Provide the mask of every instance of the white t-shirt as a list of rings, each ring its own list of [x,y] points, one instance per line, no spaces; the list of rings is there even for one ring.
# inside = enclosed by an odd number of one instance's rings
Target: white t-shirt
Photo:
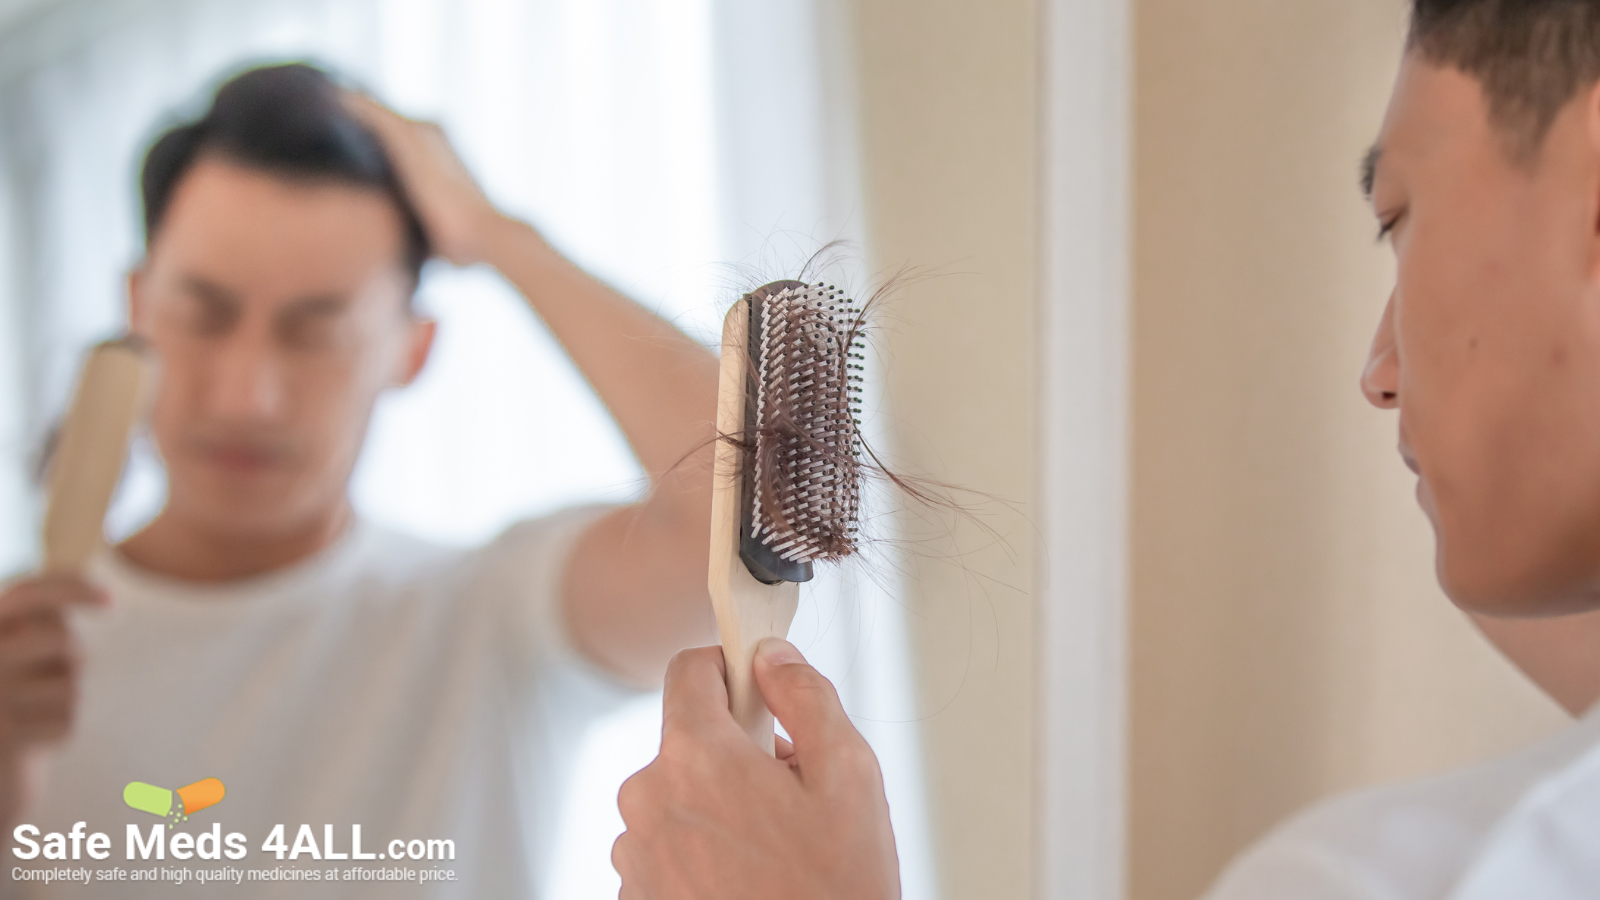
[[[40,858],[17,860],[13,835],[6,835],[4,883],[21,897],[155,897],[189,893],[233,897],[324,897],[524,898],[538,896],[570,760],[585,723],[631,693],[587,664],[570,645],[558,614],[559,580],[574,540],[603,510],[581,509],[515,525],[485,547],[442,548],[358,520],[334,546],[290,568],[246,581],[211,586],[173,581],[136,569],[112,551],[100,556],[91,573],[113,595],[112,609],[78,614],[76,625],[86,649],[79,717],[73,737],[52,756],[44,788],[24,821],[39,828]],[[124,804],[124,787],[135,781],[173,790],[207,778],[221,779],[226,796],[169,829],[162,818]],[[127,858],[129,824],[147,841],[153,832],[221,835],[223,859],[157,859]],[[275,880],[212,887],[171,881],[99,881],[101,871],[118,868],[126,873],[175,870],[245,879],[253,871],[321,871],[323,881]],[[109,858],[44,859],[44,835],[68,832],[78,820],[109,838]],[[454,874],[456,880],[430,883],[343,879],[351,868]],[[92,883],[13,882],[13,866],[89,871]],[[357,824],[363,851],[388,859],[314,858],[307,848],[350,855]],[[281,824],[284,859],[262,846]]]
[[[1281,826],[1233,863],[1207,896],[1207,900],[1397,900],[1570,900],[1600,898],[1600,710],[1598,706],[1575,724],[1544,741],[1509,756],[1463,770],[1423,780],[1361,791],[1325,802]]]

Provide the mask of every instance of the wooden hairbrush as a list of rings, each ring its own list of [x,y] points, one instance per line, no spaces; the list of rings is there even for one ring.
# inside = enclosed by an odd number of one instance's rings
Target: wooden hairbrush
[[[731,712],[738,723],[769,755],[774,752],[773,719],[753,681],[753,655],[762,639],[786,636],[797,607],[800,583],[812,580],[814,561],[835,560],[854,553],[859,508],[859,404],[861,376],[860,311],[834,287],[781,280],[757,289],[739,300],[725,318],[721,353],[713,495],[709,583],[724,653]]]
[[[129,337],[102,343],[91,350],[81,371],[73,402],[62,426],[49,465],[48,502],[43,531],[43,574],[80,575],[104,541],[104,518],[125,463],[132,431],[150,393],[155,368],[150,354],[140,339]]]

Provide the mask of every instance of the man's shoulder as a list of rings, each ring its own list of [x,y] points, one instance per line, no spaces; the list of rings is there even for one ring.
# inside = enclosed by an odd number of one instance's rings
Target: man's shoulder
[[[1528,793],[1600,745],[1600,721],[1592,717],[1545,740],[1508,755],[1437,776],[1355,791],[1324,801],[1284,822],[1235,861],[1207,896],[1207,900],[1249,900],[1290,895],[1321,900],[1400,900],[1445,896],[1473,863],[1497,828]]]
[[[586,528],[611,508],[586,506],[567,508],[510,522],[486,540],[473,543],[439,541],[380,524],[367,523],[364,546],[352,575],[362,587],[361,594],[447,603],[461,610],[476,605],[500,606],[552,603],[559,593],[567,558]]]
[[[523,574],[549,571],[562,565],[574,546],[590,526],[617,507],[602,505],[587,505],[564,508],[542,515],[517,520],[506,527],[486,543],[470,552],[469,556],[472,566],[489,570]]]
[[[410,585],[429,580],[433,576],[456,567],[474,551],[470,546],[449,543],[433,539],[383,523],[364,519],[360,524],[359,549],[352,555],[353,575],[362,582],[394,586]]]
[[[471,568],[496,565],[504,561],[540,555],[541,548],[562,544],[611,507],[577,506],[517,519],[500,528],[484,540],[448,540],[420,535],[413,531],[371,520],[362,520],[364,551],[361,555],[364,568],[399,576],[399,581],[428,572],[465,566]]]

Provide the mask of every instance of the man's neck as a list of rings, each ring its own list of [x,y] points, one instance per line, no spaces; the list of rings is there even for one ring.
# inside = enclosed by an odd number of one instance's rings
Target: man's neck
[[[223,582],[261,575],[290,566],[313,555],[337,541],[353,516],[348,504],[343,502],[298,526],[274,533],[233,532],[174,513],[170,507],[162,511],[151,523],[117,547],[123,556],[139,568],[170,578],[200,582]]]
[[[1495,618],[1471,613],[1471,619],[1491,642],[1527,676],[1573,716],[1581,716],[1600,700],[1600,609],[1550,618]]]

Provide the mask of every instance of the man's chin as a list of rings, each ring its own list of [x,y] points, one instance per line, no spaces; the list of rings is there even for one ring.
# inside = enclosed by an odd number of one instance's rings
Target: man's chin
[[[218,537],[249,539],[270,538],[303,528],[306,522],[316,516],[315,510],[324,504],[308,502],[286,486],[271,484],[230,485],[231,490],[192,492],[188,496],[174,495],[169,503],[167,512],[178,516]]]
[[[225,510],[207,510],[191,516],[194,522],[204,528],[211,537],[229,540],[258,541],[275,539],[302,528],[306,517],[291,510],[259,509],[242,510],[237,508],[230,508]]]
[[[1441,546],[1436,556],[1436,572],[1441,588],[1455,606],[1467,613],[1494,618],[1546,618],[1590,611],[1600,608],[1600,588],[1593,577],[1564,567],[1498,564],[1491,551],[1477,554],[1451,553]]]

